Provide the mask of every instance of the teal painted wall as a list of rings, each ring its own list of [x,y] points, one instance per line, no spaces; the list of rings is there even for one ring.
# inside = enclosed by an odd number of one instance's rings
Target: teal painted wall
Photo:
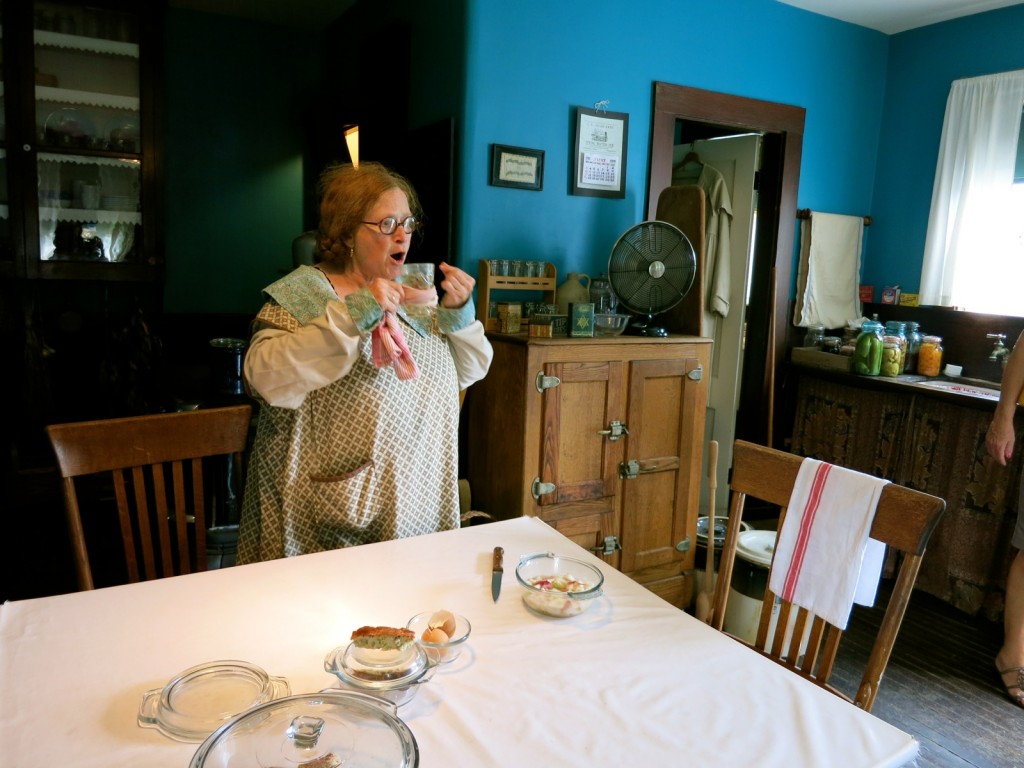
[[[291,266],[291,240],[303,230],[303,118],[317,81],[318,47],[300,32],[208,14],[171,10],[168,14],[165,35],[165,219],[167,270],[165,309],[169,312],[256,313],[262,302],[260,290]]]
[[[874,208],[869,247],[863,266],[864,282],[878,286],[899,284],[906,292],[918,291],[935,170],[947,97],[953,80],[1024,68],[1024,4],[898,34],[891,37],[889,75],[886,90],[878,165],[875,177]]]
[[[644,218],[654,80],[805,107],[807,111],[799,205],[838,213],[869,213],[888,57],[887,35],[819,16],[770,0],[635,0],[627,4],[614,0],[592,0],[586,4],[525,0],[510,5],[500,0],[468,0],[467,108],[462,147],[460,261],[475,272],[477,258],[526,256],[555,262],[560,275],[570,271],[598,272],[607,265],[607,257],[619,234]],[[573,106],[592,106],[607,98],[611,110],[629,113],[626,199],[612,201],[568,194]],[[541,193],[488,186],[489,144],[502,143],[545,150],[546,173]]]

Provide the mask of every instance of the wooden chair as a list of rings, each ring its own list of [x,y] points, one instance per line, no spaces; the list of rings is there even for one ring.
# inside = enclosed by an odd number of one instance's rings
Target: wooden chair
[[[881,494],[870,535],[887,545],[890,555],[896,553],[898,575],[855,696],[851,698],[829,684],[843,631],[803,608],[782,601],[766,586],[754,648],[793,671],[868,711],[872,708],[913,588],[928,541],[945,508],[944,499],[890,483]],[[734,444],[729,520],[722,551],[713,605],[712,626],[722,630],[745,502],[749,496],[780,508],[780,530],[803,457],[738,440]],[[776,602],[779,609],[774,631],[769,638],[769,627]],[[788,627],[794,640],[784,647]],[[810,625],[806,649],[800,647]]]
[[[203,458],[230,455],[236,477],[241,477],[242,454],[246,448],[252,409],[248,404],[213,409],[51,425],[45,428],[54,449],[63,483],[63,492],[79,590],[94,589],[93,572],[89,559],[75,479],[110,472],[118,515],[128,580],[134,582],[206,570],[207,488],[204,484]]]

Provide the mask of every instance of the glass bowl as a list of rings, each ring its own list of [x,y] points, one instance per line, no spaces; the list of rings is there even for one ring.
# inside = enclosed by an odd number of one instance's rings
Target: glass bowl
[[[606,314],[600,313],[594,315],[594,332],[596,336],[618,336],[624,332],[631,316],[627,314]]]
[[[434,642],[423,639],[423,634],[429,627],[437,611],[428,611],[417,614],[409,620],[406,627],[414,632],[416,636],[416,643],[426,651],[428,656],[439,664],[447,664],[458,658],[471,632],[471,624],[466,618],[457,614],[451,614],[454,625],[451,636],[444,642]]]
[[[374,654],[351,643],[347,646],[334,649],[324,659],[324,670],[338,677],[342,687],[378,697],[400,707],[413,698],[418,690],[418,685],[429,680],[436,668],[436,664],[429,659],[425,650],[413,641],[408,648],[389,658]]]
[[[542,553],[523,557],[516,569],[516,578],[520,585],[524,603],[534,611],[551,617],[564,618],[579,615],[588,609],[597,597],[601,596],[604,576],[598,568],[579,560],[559,556],[552,553]]]

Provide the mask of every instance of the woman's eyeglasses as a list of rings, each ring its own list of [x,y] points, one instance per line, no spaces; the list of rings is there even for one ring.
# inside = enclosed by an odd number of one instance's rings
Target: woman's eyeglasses
[[[385,235],[392,235],[400,225],[405,233],[411,233],[415,231],[419,223],[415,217],[409,216],[400,222],[396,217],[390,216],[384,218],[378,222],[364,221],[362,223],[369,225],[378,227],[380,232]]]

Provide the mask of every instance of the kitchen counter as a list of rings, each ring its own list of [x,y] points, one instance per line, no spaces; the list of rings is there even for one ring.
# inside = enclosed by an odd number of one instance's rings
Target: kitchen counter
[[[905,392],[936,397],[951,402],[993,410],[1000,396],[1000,383],[981,379],[944,376],[930,377],[917,374],[903,374],[897,377],[877,376],[868,376],[852,373],[841,367],[848,357],[802,348],[793,349],[792,365],[795,369],[811,371],[816,375],[874,391]]]
[[[793,365],[794,412],[790,451],[872,474],[946,499],[947,510],[932,538],[916,586],[967,613],[1001,621],[1006,574],[1013,551],[1009,542],[1015,520],[1024,440],[1024,415],[1018,412],[1018,442],[1010,466],[1000,466],[988,456],[984,441],[998,398],[998,389],[973,380],[913,376],[871,377],[840,371]]]

